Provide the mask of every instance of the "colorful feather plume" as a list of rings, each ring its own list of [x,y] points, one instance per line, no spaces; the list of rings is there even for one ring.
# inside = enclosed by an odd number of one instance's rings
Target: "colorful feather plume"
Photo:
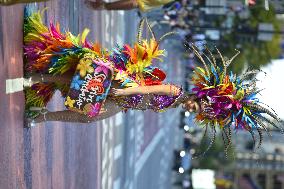
[[[92,59],[98,58],[103,59],[108,59],[108,52],[97,44],[92,44],[85,39],[89,33],[89,29],[85,29],[82,33],[77,36],[72,35],[70,32],[61,33],[59,23],[54,25],[51,21],[48,28],[43,22],[43,14],[46,9],[36,12],[32,12],[30,8],[26,6],[25,10],[24,27],[24,51],[25,71],[26,75],[34,72],[38,73],[60,75],[69,72],[75,71],[77,64],[88,56]],[[25,91],[26,97],[26,107],[27,111],[31,107],[44,107],[51,98],[57,88],[62,92],[62,96],[66,95],[69,89],[69,86],[56,83],[38,83]],[[25,111],[29,114],[34,114],[28,116],[36,116],[35,112]]]
[[[79,60],[87,53],[91,53],[101,58],[108,55],[106,50],[102,49],[96,44],[92,44],[86,40],[86,38],[89,32],[89,29],[85,29],[82,33],[77,36],[72,35],[70,32],[61,33],[59,23],[56,24],[50,23],[48,28],[43,22],[42,17],[44,10],[29,14],[28,13],[25,15],[24,28],[24,44],[24,53],[26,65],[26,70],[30,72],[37,71],[35,72],[58,74],[62,74],[71,69],[75,67]]]
[[[149,72],[152,68],[153,61],[156,59],[162,62],[162,56],[164,56],[164,50],[160,50],[159,47],[160,42],[166,37],[174,33],[173,32],[167,33],[157,40],[155,35],[147,20],[148,19],[141,19],[138,29],[137,40],[133,47],[129,45],[118,46],[114,48],[110,57],[111,61],[114,63],[114,67],[120,72],[122,71],[127,73],[127,74],[131,79],[127,81],[134,81],[140,85],[146,85],[150,83],[159,83],[155,81],[149,83],[150,79],[145,77]],[[142,39],[143,28],[145,23],[147,24],[147,27],[150,32],[152,36],[151,36],[150,40]],[[158,76],[154,76],[153,79]]]
[[[256,96],[260,91],[256,85],[256,75],[259,71],[252,70],[247,72],[240,76],[237,76],[231,72],[229,74],[227,69],[230,64],[239,53],[239,51],[231,59],[227,60],[225,59],[217,48],[217,52],[220,58],[222,67],[219,65],[211,51],[207,49],[209,56],[205,54],[201,55],[195,46],[190,47],[203,65],[203,67],[197,67],[194,71],[192,80],[194,87],[192,90],[195,94],[202,107],[202,111],[196,114],[196,120],[200,121],[201,123],[214,129],[214,132],[217,126],[221,128],[226,139],[227,142],[226,151],[231,143],[231,129],[240,129],[248,131],[251,135],[255,144],[255,137],[254,132],[257,131],[260,139],[258,147],[261,145],[262,139],[262,130],[269,131],[269,125],[273,126],[277,129],[280,129],[275,121],[280,121],[275,112],[271,109],[263,105]],[[215,137],[215,131],[212,139],[212,141]],[[203,57],[206,56],[206,62]]]
[[[134,44],[134,48],[132,48],[127,45],[124,46],[124,50],[123,53],[125,53],[129,58],[128,62],[126,64],[126,68],[130,74],[137,73],[142,73],[146,67],[150,66],[153,62],[154,59],[158,59],[161,61],[163,60],[159,57],[165,54],[163,50],[158,50],[159,46],[156,40],[154,39],[150,39],[150,41],[144,40],[143,39],[142,44],[136,43]]]

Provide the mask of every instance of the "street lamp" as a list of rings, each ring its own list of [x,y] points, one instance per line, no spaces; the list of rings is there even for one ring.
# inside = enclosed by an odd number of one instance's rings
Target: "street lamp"
[[[190,129],[191,128],[187,125],[184,125],[184,129],[187,133]]]
[[[182,174],[184,173],[184,168],[180,167],[179,168],[179,173]]]
[[[180,153],[180,157],[184,157],[186,153],[184,152],[186,151],[181,151]]]
[[[190,112],[188,111],[186,111],[184,115],[186,116],[184,117],[189,117],[190,116]]]

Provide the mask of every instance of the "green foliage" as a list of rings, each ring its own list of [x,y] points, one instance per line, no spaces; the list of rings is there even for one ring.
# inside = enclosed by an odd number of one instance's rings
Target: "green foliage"
[[[198,163],[198,167],[202,169],[206,169],[219,170],[229,169],[230,167],[234,161],[234,150],[231,146],[228,150],[228,158],[226,158],[225,147],[224,143],[221,136],[216,136],[216,139],[212,147],[209,151],[207,151],[204,157],[198,158],[196,160]],[[199,148],[199,153],[203,153],[207,148],[210,141],[208,137],[205,137],[198,148]]]
[[[269,6],[271,7],[269,11],[266,11],[263,6],[264,2],[262,0],[257,2],[257,5],[253,6],[249,10],[250,15],[248,19],[242,19],[237,16],[234,21],[234,29],[231,33],[224,36],[224,43],[226,44],[226,48],[222,47],[224,54],[231,54],[238,45],[239,50],[240,48],[241,53],[235,60],[231,67],[234,72],[238,73],[243,70],[244,66],[246,65],[252,68],[257,69],[269,63],[270,63],[271,59],[275,59],[280,55],[281,51],[280,45],[281,41],[281,35],[277,34],[280,30],[281,26],[281,22],[276,19],[275,12],[273,6]],[[257,35],[257,28],[260,23],[269,23],[273,24],[274,29],[275,33],[271,41],[261,41],[253,40],[253,38],[256,39]],[[251,41],[240,41],[239,39],[242,35],[252,39]],[[246,27],[245,31],[239,30],[239,26]],[[248,33],[246,33],[247,29]]]

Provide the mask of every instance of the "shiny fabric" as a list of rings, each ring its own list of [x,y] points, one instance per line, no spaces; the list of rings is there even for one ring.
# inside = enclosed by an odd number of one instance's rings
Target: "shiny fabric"
[[[110,97],[111,100],[115,101],[117,105],[125,109],[130,109],[145,110],[150,109],[156,112],[162,112],[169,108],[171,108],[179,98],[183,97],[184,91],[181,89],[178,94],[178,95],[175,96],[159,95],[150,94],[146,95],[135,95],[120,97]]]

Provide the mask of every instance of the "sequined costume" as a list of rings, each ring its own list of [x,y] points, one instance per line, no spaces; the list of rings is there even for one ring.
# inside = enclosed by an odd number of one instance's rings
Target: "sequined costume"
[[[127,110],[127,109],[131,109],[144,110],[150,109],[156,112],[163,112],[167,110],[168,108],[172,108],[180,104],[183,99],[184,95],[183,91],[181,89],[178,94],[174,96],[162,95],[148,94],[150,95],[135,95],[125,96],[113,98],[110,97],[117,105]]]
[[[56,75],[75,74],[70,85],[57,83],[59,82],[45,83],[38,83],[26,90],[26,105],[27,113],[33,116],[34,112],[29,111],[29,107],[45,107],[56,90],[60,90],[62,94],[66,99],[65,105],[68,109],[73,110],[75,101],[72,95],[80,90],[84,84],[82,78],[89,74],[96,72],[101,72],[112,73],[113,76],[104,82],[113,83],[111,82],[119,83],[119,88],[134,87],[152,85],[160,85],[166,76],[164,72],[156,67],[151,66],[154,59],[161,60],[164,51],[159,49],[159,43],[165,36],[158,40],[153,38],[149,41],[141,39],[141,29],[146,20],[141,20],[138,40],[133,47],[128,45],[118,46],[111,51],[101,48],[99,44],[93,44],[87,41],[86,37],[89,31],[88,28],[84,30],[81,35],[75,36],[69,32],[61,33],[59,24],[50,23],[49,27],[45,26],[42,21],[42,12],[30,13],[26,9],[25,13],[24,32],[24,43],[25,74],[31,74],[35,73]],[[181,88],[175,96],[157,95],[152,94],[150,98],[142,95],[135,95],[123,97],[108,97],[109,84],[102,98],[109,98],[123,109],[151,109],[155,111],[162,111],[175,103],[178,98],[183,94]],[[97,116],[101,107],[91,103],[81,111],[76,109],[77,112],[93,117]],[[150,99],[149,103],[141,102],[146,98]],[[95,87],[99,87],[94,83]]]

